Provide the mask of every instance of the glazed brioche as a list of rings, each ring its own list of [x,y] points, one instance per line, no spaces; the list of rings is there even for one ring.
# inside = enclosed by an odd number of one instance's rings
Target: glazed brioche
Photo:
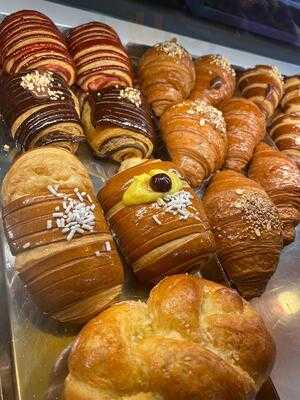
[[[261,186],[252,180],[235,171],[226,170],[218,173],[213,177],[203,198],[205,210],[215,237],[217,253],[224,268],[242,295],[248,299],[261,295],[277,266],[282,245],[282,230],[278,210]]]
[[[6,236],[12,253],[16,256],[15,266],[18,274],[26,284],[35,302],[51,317],[61,322],[81,323],[85,322],[111,303],[122,292],[123,270],[114,242],[104,219],[102,211],[93,194],[93,187],[87,172],[79,160],[66,150],[52,147],[46,147],[29,151],[17,159],[5,177],[2,187],[3,208],[2,212]]]
[[[300,220],[300,172],[295,162],[282,152],[275,149],[264,143],[261,143],[256,147],[254,155],[249,168],[249,177],[258,182],[266,191],[279,210],[279,215],[283,225],[283,234],[285,244],[292,242],[295,237],[295,228]]]
[[[90,322],[82,331],[75,342],[69,360],[69,374],[65,382],[64,400],[112,400],[186,400],[229,399],[242,400],[253,399],[272,369],[275,353],[274,343],[261,318],[251,306],[234,291],[218,284],[188,275],[178,275],[166,278],[153,289],[147,302],[129,301],[117,304],[102,313]]]

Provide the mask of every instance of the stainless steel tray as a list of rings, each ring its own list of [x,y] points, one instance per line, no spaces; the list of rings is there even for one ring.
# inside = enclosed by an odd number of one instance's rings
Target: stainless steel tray
[[[0,313],[0,371],[2,383],[3,398],[9,400],[60,400],[63,381],[67,371],[66,361],[68,349],[78,332],[78,328],[59,325],[42,315],[33,302],[25,286],[14,271],[14,259],[11,255],[0,225],[2,268],[0,272],[0,308],[3,318]],[[275,339],[278,353],[275,367],[272,374],[272,379],[280,395],[280,400],[299,400],[300,396],[300,267],[300,229],[298,229],[297,240],[283,250],[278,268],[262,297],[253,301],[254,306],[260,311]],[[86,145],[82,145],[78,155],[88,169],[97,190],[102,186],[106,179],[116,171],[116,166],[93,159],[90,151]],[[147,294],[143,288],[139,286],[128,270],[125,288],[122,298],[144,298]],[[13,158],[13,152],[7,153],[3,152],[3,144],[9,142],[3,128],[0,131],[0,172],[1,182]],[[230,284],[220,265],[217,261],[203,272],[205,277]],[[268,380],[256,400],[275,400],[279,398],[271,380]],[[128,48],[133,60],[137,60],[146,47],[138,45],[129,45]]]

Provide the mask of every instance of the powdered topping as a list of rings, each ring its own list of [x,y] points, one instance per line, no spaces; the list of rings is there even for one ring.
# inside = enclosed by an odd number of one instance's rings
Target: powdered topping
[[[279,67],[273,66],[271,66],[271,69],[274,75],[283,83],[284,80],[283,77],[280,72],[278,68]]]
[[[281,230],[281,225],[278,213],[277,208],[270,203],[268,199],[258,193],[248,192],[238,188],[235,192],[241,196],[234,202],[233,206],[238,209],[240,209],[243,213],[242,219],[246,220],[252,228],[256,236],[260,237],[262,232],[271,231],[272,229],[277,230]]]
[[[197,219],[199,219],[197,210],[192,206],[192,199],[193,197],[191,193],[186,191],[179,191],[173,194],[168,194],[157,200],[158,206],[163,209],[164,212],[169,213],[174,215],[178,215],[180,220],[185,220],[191,217]]]
[[[33,94],[38,97],[48,97],[52,100],[65,100],[64,92],[60,90],[53,90],[52,85],[54,81],[53,72],[41,72],[36,70],[28,73],[26,75],[22,76],[20,85],[25,89],[29,90]]]
[[[229,61],[229,60],[224,57],[220,55],[211,55],[211,62],[222,68],[224,70],[229,73],[233,76],[237,75],[236,74]]]
[[[173,39],[160,43],[156,44],[155,47],[157,48],[168,55],[174,57],[182,57],[184,53],[186,53],[185,49],[180,45],[176,38],[171,38]]]
[[[206,122],[210,123],[212,125],[223,133],[227,132],[226,131],[226,125],[222,112],[214,107],[209,105],[205,102],[201,100],[195,100],[187,111],[187,113],[193,115],[200,114],[201,117],[199,121],[200,126],[204,126]]]
[[[123,98],[128,100],[137,107],[140,107],[142,103],[141,94],[140,90],[131,87],[127,87],[121,90],[120,91],[119,98]]]

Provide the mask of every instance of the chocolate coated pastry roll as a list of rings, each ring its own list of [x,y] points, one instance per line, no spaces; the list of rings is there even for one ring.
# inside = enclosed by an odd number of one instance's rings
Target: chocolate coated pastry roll
[[[163,138],[172,160],[182,171],[187,179],[193,187],[200,185],[204,179],[208,177],[214,172],[222,167],[224,163],[227,149],[226,125],[223,117],[222,112],[200,100],[189,100],[173,106],[166,111],[162,116],[160,122],[160,126]]]
[[[2,212],[5,232],[12,254],[16,256],[15,267],[19,276],[26,284],[28,289],[41,310],[59,322],[82,323],[94,316],[118,297],[122,289],[123,271],[116,247],[104,218],[102,210],[94,195],[92,183],[85,168],[77,158],[66,150],[49,146],[29,151],[17,159],[8,172],[3,181],[2,192],[3,207]]]
[[[266,131],[266,124],[264,116],[260,109],[250,100],[242,98],[233,98],[222,106],[223,117],[226,123],[226,127],[228,142],[228,149],[226,157],[225,166],[226,168],[235,170],[240,172],[248,163],[252,157],[256,145],[264,138]]]
[[[54,72],[62,76],[70,87],[75,81],[75,71],[72,58],[69,53],[65,42],[61,33],[51,20],[46,16],[39,12],[30,10],[24,10],[12,14],[4,18],[0,26],[0,45],[1,63],[5,72],[11,74],[15,74],[19,72],[28,71],[35,69],[41,69]]]
[[[280,252],[282,248],[282,232],[279,214],[277,209],[267,194],[259,184],[235,171],[228,170],[217,173],[213,178],[203,198],[204,206],[215,237],[217,252],[223,267],[244,298],[250,299],[262,294],[269,280],[275,271],[279,260]]]
[[[292,242],[295,237],[295,228],[300,221],[300,172],[295,162],[282,152],[275,149],[265,143],[260,143],[256,148],[249,170],[249,177],[258,182],[266,191],[271,199],[277,207],[279,211],[279,215],[283,225],[283,234],[285,244]]]
[[[225,101],[229,100],[233,95],[236,83],[236,75],[234,70],[227,59],[219,55],[205,55],[195,60],[194,65],[195,65],[196,79],[194,87],[190,95],[190,99],[199,99],[205,101],[214,106],[216,106]]]
[[[77,84],[85,91],[96,91],[111,86],[132,86],[132,70],[129,58],[125,48],[123,46],[117,33],[108,25],[98,22],[91,22],[71,29],[67,35],[67,40],[70,52],[74,60],[77,72]]]
[[[178,43],[176,39],[157,44],[145,52],[140,61],[139,70],[139,81],[143,92],[146,96],[156,115],[159,116],[169,107],[186,99],[189,95],[195,83],[195,68],[190,54]]]
[[[148,284],[155,282],[167,275],[200,268],[205,265],[214,253],[214,240],[207,221],[201,202],[180,174],[173,163],[157,160],[147,161],[137,164],[135,160],[126,160],[121,172],[112,177],[100,191],[98,197],[103,208],[107,219],[120,245],[121,250],[139,280]]]
[[[20,73],[13,76],[3,74],[0,78],[0,84],[1,98],[0,103],[3,116],[13,139],[18,149],[22,151],[26,151],[32,148],[50,144],[60,146],[68,149],[74,153],[77,149],[79,142],[83,142],[85,138],[81,124],[79,114],[79,106],[77,98],[61,76],[52,72],[41,71],[36,70],[30,72]]]
[[[87,137],[89,143],[97,156],[119,162],[125,159],[134,157],[147,158],[151,156],[154,144],[154,129],[149,107],[139,89],[128,87],[126,88],[108,88],[98,92],[92,92],[88,97],[84,105],[82,119]]]
[[[266,119],[272,117],[283,95],[283,78],[276,66],[258,65],[253,68],[244,71],[238,81],[238,86],[241,92],[242,96],[253,101],[262,111],[265,115]]]
[[[281,101],[280,105],[283,112],[288,114],[299,113],[300,115],[300,75],[296,75],[290,77],[285,80],[284,87],[284,95]]]

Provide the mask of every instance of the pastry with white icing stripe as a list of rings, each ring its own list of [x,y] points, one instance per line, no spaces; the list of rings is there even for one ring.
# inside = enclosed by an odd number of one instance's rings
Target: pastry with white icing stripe
[[[299,112],[300,114],[300,75],[295,75],[297,76],[292,76],[286,79],[284,86],[284,95],[281,101],[281,107],[284,113],[292,113]]]

